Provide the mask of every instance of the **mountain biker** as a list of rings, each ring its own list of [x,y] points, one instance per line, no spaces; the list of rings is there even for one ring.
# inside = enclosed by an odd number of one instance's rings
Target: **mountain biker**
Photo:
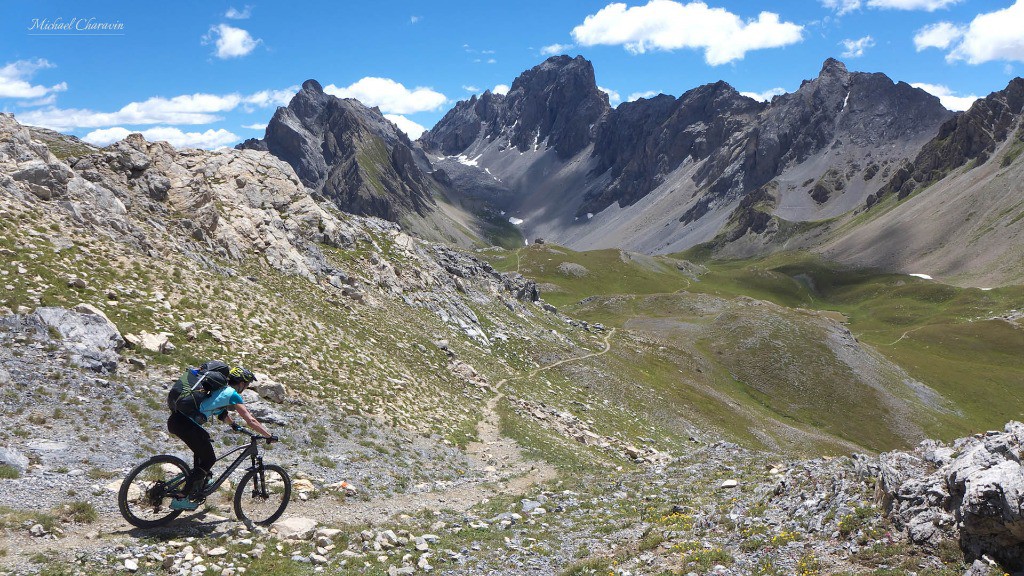
[[[173,411],[167,422],[167,427],[169,432],[184,441],[194,454],[194,462],[192,471],[185,488],[186,497],[174,499],[171,504],[171,509],[186,510],[195,510],[202,493],[212,475],[211,470],[216,458],[210,435],[199,422],[178,411]],[[228,411],[234,411],[251,427],[270,441],[276,439],[245,406],[241,394],[257,377],[246,368],[235,366],[229,370],[228,385],[214,392],[200,404],[199,410],[206,419],[215,416],[235,429],[240,428],[232,419]]]

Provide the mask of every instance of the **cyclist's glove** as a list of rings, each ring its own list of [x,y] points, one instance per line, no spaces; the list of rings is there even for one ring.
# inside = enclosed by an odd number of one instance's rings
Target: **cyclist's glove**
[[[267,443],[270,444],[279,441],[279,437],[273,435],[272,436],[266,437]]]
[[[244,428],[238,424],[232,421],[231,428],[234,431],[240,431]]]

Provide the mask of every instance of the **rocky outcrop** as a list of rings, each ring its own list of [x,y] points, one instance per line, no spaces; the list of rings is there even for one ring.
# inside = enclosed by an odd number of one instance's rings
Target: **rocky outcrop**
[[[939,180],[952,171],[973,161],[975,167],[988,161],[998,145],[1013,136],[1024,146],[1024,131],[1019,130],[1014,134],[1024,111],[1024,78],[1019,77],[1010,81],[1006,88],[974,103],[969,110],[942,124],[937,135],[925,145],[913,161],[903,165],[878,193],[868,198],[867,203],[869,207],[888,194],[896,194],[900,200],[917,190]]]
[[[949,446],[933,441],[926,441],[913,453],[888,453],[881,456],[876,466],[864,468],[868,475],[877,475],[879,494],[894,523],[907,531],[912,541],[921,544],[936,544],[944,537],[956,535],[969,562],[987,556],[999,562],[1006,571],[1015,574],[1024,572],[1024,512],[1021,507],[1024,497],[1024,468],[1020,462],[1024,446],[1024,424],[1010,421],[1002,432],[997,431],[958,440]]]
[[[403,132],[385,118],[379,110],[366,107],[354,99],[342,99],[326,94],[318,82],[308,79],[287,107],[279,108],[269,123],[263,140],[250,139],[239,145],[240,149],[265,150],[288,163],[304,185],[322,194],[340,209],[354,214],[375,216],[397,222],[412,214],[423,215],[433,208],[432,187],[436,185],[427,173],[430,164]]]
[[[427,148],[448,155],[459,154],[477,139],[492,140],[500,136],[507,137],[510,144],[520,151],[533,149],[542,143],[556,151],[559,158],[568,159],[583,151],[593,140],[592,128],[610,109],[607,95],[598,89],[592,64],[581,56],[573,58],[563,55],[553,57],[516,77],[507,95],[497,95],[487,91],[479,99],[475,95],[468,101],[459,102],[432,130],[424,133],[420,140]]]
[[[82,305],[73,310],[56,307],[40,307],[34,313],[45,326],[53,330],[59,337],[62,344],[72,352],[72,361],[82,367],[99,371],[115,371],[120,358],[117,352],[125,346],[125,341],[114,324],[99,310],[87,305]]]

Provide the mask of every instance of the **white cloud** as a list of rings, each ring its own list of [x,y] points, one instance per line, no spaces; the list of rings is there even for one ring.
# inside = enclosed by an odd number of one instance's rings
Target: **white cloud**
[[[65,91],[68,85],[64,82],[49,87],[41,85],[33,85],[28,81],[37,71],[54,67],[56,66],[43,58],[31,60],[20,60],[8,63],[0,69],[0,98],[40,98],[52,93]]]
[[[498,84],[491,90],[493,94],[498,94],[503,95],[507,94],[510,89],[509,85],[503,84]]]
[[[584,46],[603,45],[622,45],[632,54],[641,54],[651,50],[671,50],[683,48],[703,49],[706,62],[711,65],[719,65],[744,58],[746,52],[759,49],[785,46],[802,40],[803,27],[793,23],[780,21],[779,15],[769,12],[761,12],[756,20],[745,21],[735,14],[720,8],[710,8],[702,2],[679,3],[673,0],[650,0],[647,5],[628,8],[625,3],[612,3],[594,14],[586,17],[583,23],[573,29],[572,34],[577,43]]]
[[[565,54],[575,46],[571,44],[562,44],[556,43],[551,45],[545,46],[540,49],[540,54],[549,56]]]
[[[287,106],[291,99],[300,90],[300,86],[293,86],[280,90],[263,90],[250,95],[243,98],[243,103],[247,105],[263,108],[270,106]]]
[[[246,129],[255,130],[265,130],[268,125],[267,123],[252,123],[254,124],[242,125],[241,127]]]
[[[775,87],[759,93],[755,92],[740,92],[740,94],[762,102],[770,101],[775,96],[786,94],[786,90],[780,87]]]
[[[213,42],[217,49],[215,54],[218,58],[225,59],[241,57],[250,53],[263,41],[259,39],[254,39],[248,31],[225,24],[219,24],[210,28],[209,32],[203,38],[203,46]]]
[[[822,3],[825,7],[835,10],[837,14],[841,16],[859,9],[862,5],[861,0],[823,0]]]
[[[233,7],[229,7],[227,11],[224,16],[229,19],[247,19],[251,17],[251,6],[245,5],[243,9],[239,10]]]
[[[384,113],[399,114],[406,114],[436,110],[447,102],[446,96],[429,88],[419,87],[410,90],[400,83],[388,78],[365,77],[347,87],[339,87],[332,84],[323,88],[325,92],[341,98],[354,98],[368,106],[378,106]]]
[[[477,86],[469,85],[463,85],[462,88],[466,91],[472,93],[476,93],[480,91],[480,90]]]
[[[145,130],[141,132],[148,142],[165,141],[176,147],[190,147],[212,149],[228,146],[240,140],[238,136],[224,129],[209,129],[204,132],[184,132],[177,128],[163,126]],[[113,128],[94,130],[82,138],[85,141],[98,146],[104,146],[123,139],[134,131],[118,126]]]
[[[493,58],[489,58],[486,62],[488,64],[496,64],[497,62],[497,60]]]
[[[959,111],[968,109],[979,97],[975,95],[961,96],[956,95],[947,86],[924,83],[912,83],[911,86],[921,89],[939,98],[942,105],[950,110]]]
[[[947,56],[947,60],[954,61],[962,60],[970,64],[979,64],[991,61],[1024,61],[1024,0],[1017,0],[1011,7],[976,16],[967,28],[959,43]]]
[[[426,129],[421,125],[401,115],[393,114],[386,114],[383,116],[392,122],[412,140],[416,140]]]
[[[922,10],[930,12],[948,7],[963,1],[961,0],[868,0],[868,6],[873,8],[907,10]]]
[[[842,53],[842,57],[847,58],[854,58],[863,56],[866,49],[875,46],[875,40],[870,36],[866,36],[856,40],[848,39],[841,40],[841,44],[845,47],[845,51]]]
[[[49,95],[38,99],[18,102],[19,106],[28,108],[31,107],[52,106],[56,101],[57,97],[57,93],[50,93]]]
[[[651,91],[637,92],[631,93],[626,100],[628,102],[632,102],[638,100],[642,98],[646,99],[651,98],[660,94],[662,92],[658,91],[650,90]]]
[[[236,109],[239,105],[265,107],[287,103],[286,97],[290,97],[298,88],[282,90],[268,90],[245,96],[237,94],[219,95],[201,93],[177,96],[172,98],[153,97],[141,102],[132,102],[113,112],[103,112],[86,109],[60,109],[52,106],[19,114],[19,119],[22,123],[41,126],[58,130],[66,130],[74,128],[92,128],[121,125],[170,124],[200,125],[213,123],[222,119],[219,115]]]
[[[414,15],[410,17],[410,22],[411,24],[415,24],[419,22],[423,18],[420,16]]]
[[[953,24],[949,22],[941,22],[924,27],[914,35],[914,43],[917,51],[921,51],[928,48],[936,48],[945,50],[962,37],[965,32],[965,28]]]
[[[907,10],[924,10],[930,12],[961,2],[963,0],[867,0],[867,6],[871,8]],[[822,0],[822,5],[836,11],[841,16],[859,9],[863,6],[862,0]]]
[[[599,86],[598,85],[598,89],[605,93],[609,96],[609,100],[612,105],[616,104],[621,102],[621,95],[617,91]]]

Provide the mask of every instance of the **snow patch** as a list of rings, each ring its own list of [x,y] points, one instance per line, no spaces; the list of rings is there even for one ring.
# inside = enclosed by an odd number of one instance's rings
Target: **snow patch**
[[[588,212],[586,216],[588,220],[592,219],[594,216],[594,214]]]
[[[514,217],[509,217],[508,221],[512,224],[517,226],[522,224],[525,220]]]
[[[932,278],[930,275],[918,273],[913,273],[908,275],[920,278],[927,280],[932,280]]]
[[[849,90],[844,100],[843,107],[843,109],[845,109],[848,103],[850,95],[850,94]]]
[[[480,156],[475,159],[469,159],[469,157],[465,155],[460,155],[456,158],[461,164],[474,167],[478,166],[477,160]]]

